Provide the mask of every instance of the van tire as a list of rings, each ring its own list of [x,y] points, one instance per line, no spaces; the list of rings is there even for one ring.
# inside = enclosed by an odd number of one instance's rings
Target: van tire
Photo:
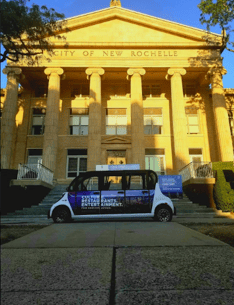
[[[54,210],[53,213],[52,217],[54,222],[57,223],[62,223],[69,222],[71,219],[71,214],[69,209],[65,206],[63,207],[59,207]]]
[[[163,204],[159,206],[158,206],[155,211],[154,220],[161,222],[170,222],[172,219],[172,212],[171,208],[166,205],[167,204]]]

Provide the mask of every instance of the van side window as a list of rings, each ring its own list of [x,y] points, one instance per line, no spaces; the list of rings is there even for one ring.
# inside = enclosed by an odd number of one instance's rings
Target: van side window
[[[119,175],[117,174],[113,176],[104,176],[104,181],[103,190],[121,190],[123,189],[122,182],[122,175]]]
[[[148,185],[148,189],[155,189],[156,181],[156,176],[151,172],[149,175]]]
[[[83,180],[82,185],[82,191],[97,191],[99,190],[98,181],[98,177],[94,176],[95,177],[90,177]]]
[[[129,190],[139,190],[146,189],[146,176],[145,174],[135,175],[127,174],[126,177],[126,189]]]
[[[82,182],[83,178],[81,177],[77,177],[79,178],[74,179],[71,184],[70,183],[69,190],[70,192],[81,191],[82,189]]]

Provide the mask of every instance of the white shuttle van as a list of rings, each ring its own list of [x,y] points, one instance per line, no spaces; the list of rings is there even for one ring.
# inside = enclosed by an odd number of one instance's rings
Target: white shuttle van
[[[69,222],[71,219],[92,218],[127,218],[150,217],[158,221],[165,222],[171,221],[173,215],[176,215],[176,210],[170,198],[163,195],[159,187],[157,174],[151,170],[116,170],[114,171],[90,171],[82,173],[73,180],[70,184],[60,200],[54,204],[48,212],[48,218],[52,218],[55,223]]]

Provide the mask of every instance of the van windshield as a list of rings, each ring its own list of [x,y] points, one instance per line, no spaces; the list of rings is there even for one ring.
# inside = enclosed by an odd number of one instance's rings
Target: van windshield
[[[73,180],[67,189],[69,191],[67,192],[72,192],[76,191],[81,190],[81,182],[83,181],[83,177],[78,176],[78,177]]]

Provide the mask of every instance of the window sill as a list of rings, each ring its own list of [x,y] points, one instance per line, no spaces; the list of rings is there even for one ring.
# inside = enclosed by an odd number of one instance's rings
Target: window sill
[[[191,136],[191,137],[195,136],[196,137],[200,137],[204,135],[200,133],[198,134],[187,134],[187,136]]]
[[[44,135],[45,134],[41,135],[27,135],[27,137],[43,137]]]
[[[171,136],[167,134],[144,134],[144,136],[149,137],[155,136],[153,137],[157,136],[155,137],[160,136]]]

